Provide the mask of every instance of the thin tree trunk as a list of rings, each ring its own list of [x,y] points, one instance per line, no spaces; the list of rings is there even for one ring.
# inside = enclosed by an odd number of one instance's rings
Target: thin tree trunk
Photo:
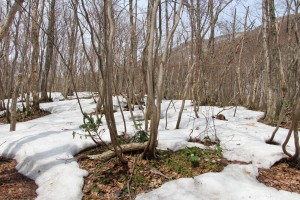
[[[15,131],[16,127],[17,115],[17,101],[19,93],[19,89],[21,84],[24,66],[22,65],[24,64],[23,62],[20,66],[20,68],[18,76],[16,81],[15,86],[13,89],[12,96],[11,112],[10,127],[10,131]],[[15,57],[13,62],[12,65],[15,66],[18,58],[18,50],[17,48],[18,44],[19,26],[21,17],[21,13],[19,16],[19,19],[16,26],[16,32],[14,44],[15,48]],[[23,50],[23,51],[27,49],[27,45],[25,43]],[[26,36],[28,36],[28,32],[27,30]],[[13,77],[12,80],[13,82]]]
[[[106,29],[105,35],[106,57],[106,64],[104,82],[104,96],[105,116],[106,120],[110,133],[111,141],[115,152],[121,163],[122,163],[127,166],[127,162],[122,155],[122,149],[118,143],[117,138],[117,130],[114,116],[113,111],[112,92],[112,88],[113,64],[113,41],[115,28],[114,25],[112,9],[112,0],[109,0],[104,2],[105,13],[104,17],[105,31]],[[109,34],[107,38],[107,32],[108,32],[109,30]]]
[[[244,92],[242,87],[241,74],[241,65],[242,55],[244,47],[245,36],[247,29],[247,22],[249,10],[249,7],[247,7],[245,18],[244,25],[244,31],[241,40],[241,48],[240,50],[238,63],[236,69],[237,81],[238,85],[239,97],[239,103],[242,104],[244,103]]]
[[[6,17],[4,22],[0,28],[0,42],[1,42],[3,38],[8,31],[10,27],[13,22],[13,20],[18,10],[21,10],[23,2],[25,1],[23,0],[16,0],[10,9]]]
[[[54,39],[55,23],[55,0],[51,0],[50,5],[49,23],[47,33],[48,38],[47,39],[46,55],[46,59],[44,68],[42,76],[41,85],[41,101],[48,101],[47,91],[48,81],[48,77],[50,69],[52,62],[53,55],[54,49],[54,45],[55,37]]]

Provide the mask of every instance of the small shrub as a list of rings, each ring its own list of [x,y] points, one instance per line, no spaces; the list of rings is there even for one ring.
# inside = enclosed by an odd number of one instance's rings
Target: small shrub
[[[223,149],[220,144],[221,143],[217,143],[215,149],[216,154],[220,157],[222,156],[222,153]]]
[[[79,128],[86,132],[97,132],[99,127],[100,125],[101,127],[102,122],[101,118],[97,118],[96,121],[94,119],[92,115],[89,115],[85,113],[84,114],[83,116],[85,123],[81,125],[80,126]]]
[[[138,130],[132,138],[132,142],[138,142],[143,143],[149,140],[149,135],[146,131],[142,130],[139,130],[139,132]]]
[[[199,165],[199,158],[200,160],[199,156],[193,155],[190,156],[190,161],[192,165],[192,167],[198,167]]]

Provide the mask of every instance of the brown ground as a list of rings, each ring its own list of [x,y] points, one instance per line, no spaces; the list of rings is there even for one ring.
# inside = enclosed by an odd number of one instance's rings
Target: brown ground
[[[201,162],[199,167],[194,168],[190,166],[186,165],[191,174],[183,174],[176,173],[170,169],[166,162],[155,162],[138,159],[138,154],[126,155],[126,159],[129,160],[129,170],[123,170],[121,165],[119,165],[116,158],[106,162],[93,161],[86,158],[86,155],[100,153],[104,150],[100,148],[101,149],[94,149],[80,154],[78,157],[81,168],[86,169],[90,174],[85,178],[84,193],[84,199],[129,199],[127,180],[131,180],[130,183],[131,196],[134,198],[138,193],[150,191],[161,186],[164,182],[184,177],[190,177],[205,173],[222,171],[224,166],[235,163],[240,164],[252,164],[238,161],[229,161],[223,158],[219,159],[214,158],[214,156],[209,157],[210,161],[205,161]],[[269,169],[260,169],[259,172],[258,180],[268,186],[273,187],[279,190],[284,190],[292,192],[300,193],[300,171],[294,164],[283,162],[279,162]],[[151,166],[155,166],[155,169],[159,169],[161,173],[167,177],[151,172]],[[172,159],[176,159],[176,155],[172,155]],[[213,160],[216,165],[212,165],[211,160]],[[176,165],[180,165],[177,162]]]
[[[36,192],[37,186],[34,181],[28,178],[17,172],[15,168],[17,164],[15,160],[9,159],[3,158],[5,157],[0,156],[0,200],[21,200],[35,199],[37,196]],[[19,112],[17,116],[18,118],[17,122],[22,122],[27,121],[51,114],[49,111],[40,110],[32,114],[26,116],[25,113]],[[7,123],[6,116],[0,118],[0,123]],[[4,143],[0,143],[0,145]]]
[[[37,186],[34,181],[18,173],[16,169],[15,170],[16,162],[16,161],[11,159],[7,159],[0,156],[0,199],[2,200],[29,199],[35,199],[37,196],[36,192]]]
[[[259,181],[270,187],[273,187],[279,190],[285,190],[291,192],[295,192],[300,194],[300,163],[298,163],[299,166],[295,163],[288,162],[283,159],[277,163],[269,169],[259,169],[259,175],[257,178]]]
[[[107,161],[89,160],[86,155],[103,153],[108,148],[104,147],[99,147],[82,153],[76,156],[79,162],[80,167],[88,171],[89,175],[85,179],[85,184],[83,189],[84,195],[83,199],[130,199],[130,195],[133,199],[138,194],[144,192],[148,192],[161,186],[165,182],[185,177],[191,177],[210,172],[220,172],[229,162],[220,155],[217,155],[215,151],[211,150],[201,150],[204,156],[200,160],[199,166],[193,167],[187,158],[189,157],[186,152],[182,153],[166,151],[158,151],[159,160],[144,160],[140,158],[141,152],[126,154],[125,157],[128,162],[129,169],[124,169],[116,157]]]
[[[49,111],[41,110],[41,109],[33,113],[31,113],[27,115],[23,112],[18,112],[17,115],[17,122],[23,122],[31,120],[45,116],[51,114]],[[7,116],[1,116],[0,119],[0,124],[2,123],[6,124],[8,123],[6,117]]]
[[[85,199],[93,198],[100,199],[114,198],[115,199],[129,199],[128,187],[127,184],[130,179],[130,189],[132,197],[141,192],[146,192],[154,189],[160,186],[165,182],[174,179],[180,178],[185,176],[173,172],[164,163],[152,163],[148,161],[138,159],[138,154],[125,155],[129,162],[129,170],[124,170],[118,163],[117,159],[112,159],[104,164],[94,160],[87,159],[85,155],[98,153],[104,151],[103,147],[84,152],[78,155],[77,158],[81,167],[89,171],[89,175],[85,179],[85,184],[83,190]],[[34,181],[18,173],[15,168],[16,164],[15,160],[4,158],[0,156],[0,200],[29,199],[35,199],[37,196],[36,192],[37,186]],[[258,180],[268,186],[273,187],[279,190],[284,190],[292,192],[300,193],[300,163],[298,167],[293,163],[289,163],[283,160],[277,163],[269,169],[259,169],[259,173]],[[236,161],[230,162],[223,158],[219,159],[210,157],[214,162],[206,162],[200,163],[200,166],[196,168],[191,168],[191,166],[187,166],[188,171],[193,171],[186,176],[191,176],[214,171],[221,171],[223,167],[230,163],[249,164]],[[23,113],[18,113],[18,121],[26,121],[44,116],[51,113],[41,110],[28,116]],[[0,123],[7,123],[6,118],[0,116]],[[158,168],[163,175],[156,173]],[[149,168],[150,165],[155,166],[154,168]],[[167,178],[163,176],[164,174]]]
[[[106,199],[113,196],[118,197],[118,199],[129,199],[128,193],[124,193],[127,189],[127,182],[130,177],[130,173],[122,172],[122,167],[116,163],[118,163],[116,159],[112,159],[104,165],[99,164],[99,162],[87,159],[86,158],[87,152],[77,156],[81,167],[89,171],[89,176],[85,177],[84,194],[84,199],[92,198],[94,197],[98,199]],[[16,164],[16,161],[11,159],[7,159],[0,156],[0,200],[31,199],[35,199],[37,196],[36,192],[37,186],[34,181],[18,173],[15,168]],[[300,193],[300,169],[296,168],[295,164],[282,161],[280,161],[269,169],[259,169],[259,176],[256,178],[261,182],[270,187],[273,187],[279,190],[284,190],[292,192]],[[135,165],[135,171],[139,170],[148,181],[150,181],[150,185],[145,188],[143,183],[138,182],[142,180],[140,176],[132,176],[130,187],[133,191],[131,195],[135,195],[140,192],[153,190],[163,184],[163,182],[168,181],[168,179],[158,174],[154,173],[149,170],[149,163],[150,162],[136,159],[137,155],[127,155],[127,159],[130,159],[129,164],[131,170]],[[182,177],[180,174],[170,172],[167,168],[161,168],[157,167],[160,171],[163,174],[171,177],[168,178],[175,179]],[[211,169],[200,167],[195,172],[200,174],[210,172]],[[224,166],[228,163],[248,164],[249,163],[229,162],[221,158],[220,163]],[[88,152],[93,154],[100,151],[94,149]],[[109,181],[109,184],[103,184],[103,180]]]

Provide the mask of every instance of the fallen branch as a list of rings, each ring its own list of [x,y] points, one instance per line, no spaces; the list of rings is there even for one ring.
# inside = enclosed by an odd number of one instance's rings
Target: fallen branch
[[[122,150],[123,153],[126,152],[142,150],[146,147],[147,143],[147,142],[143,143],[135,143],[125,144],[120,146]],[[88,158],[93,160],[97,159],[98,160],[107,160],[116,156],[116,155],[115,151],[109,150],[101,154],[93,155],[89,155]]]
[[[166,178],[167,179],[171,180],[172,178],[167,176],[162,173],[157,169],[153,167],[151,169],[150,167],[150,172],[156,174],[157,174]]]

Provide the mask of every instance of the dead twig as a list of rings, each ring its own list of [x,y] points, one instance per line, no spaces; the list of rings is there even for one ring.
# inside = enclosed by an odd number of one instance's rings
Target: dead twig
[[[130,177],[127,183],[127,188],[129,196],[129,199],[132,200],[130,189],[130,183],[132,179],[132,177],[134,173],[135,168],[137,160],[137,157],[135,157],[133,165],[132,171],[130,175]]]
[[[7,142],[8,141],[4,141],[4,142],[0,144],[0,146],[1,146]]]

